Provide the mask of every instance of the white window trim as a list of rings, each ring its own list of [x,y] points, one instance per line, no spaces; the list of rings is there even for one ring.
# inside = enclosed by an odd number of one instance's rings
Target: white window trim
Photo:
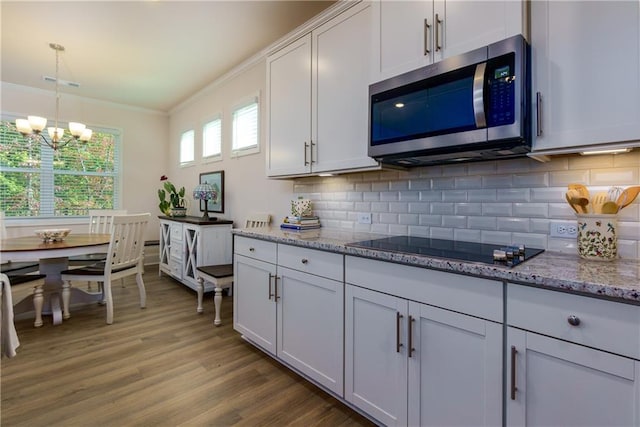
[[[222,161],[224,150],[224,117],[221,111],[213,115],[207,119],[203,122],[201,127],[202,131],[202,138],[201,155],[202,163],[211,163],[215,162]],[[220,153],[212,155],[205,156],[204,151],[204,140],[205,134],[204,130],[206,125],[216,120],[220,120],[221,134],[221,142]]]
[[[231,112],[231,157],[235,158],[258,153],[260,152],[261,128],[261,116],[262,112],[261,105],[260,92],[258,91],[251,95],[241,99],[233,105]],[[233,148],[233,113],[237,110],[253,103],[257,103],[258,109],[256,146],[246,148],[236,149]]]

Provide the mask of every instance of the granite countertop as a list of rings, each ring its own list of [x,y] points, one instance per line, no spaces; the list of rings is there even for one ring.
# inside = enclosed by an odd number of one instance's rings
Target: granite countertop
[[[232,229],[233,234],[281,243],[398,263],[447,271],[513,282],[607,298],[626,303],[640,304],[640,260],[618,260],[610,262],[589,261],[581,259],[578,255],[547,251],[513,268],[418,255],[411,255],[345,246],[349,243],[378,238],[389,237],[385,235],[329,229],[321,229],[302,231],[286,231],[276,227],[249,229]]]

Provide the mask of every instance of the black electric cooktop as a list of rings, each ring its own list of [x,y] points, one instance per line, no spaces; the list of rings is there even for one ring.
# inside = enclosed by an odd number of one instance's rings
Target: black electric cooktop
[[[544,250],[515,245],[514,246],[489,244],[408,236],[393,236],[385,238],[349,243],[346,246],[377,250],[419,255],[490,264],[502,265],[511,267],[521,263],[545,251]]]

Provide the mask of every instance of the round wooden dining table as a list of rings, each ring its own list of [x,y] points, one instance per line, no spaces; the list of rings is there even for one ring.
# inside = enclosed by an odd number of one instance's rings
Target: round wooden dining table
[[[60,273],[68,268],[68,258],[72,256],[107,252],[110,240],[110,234],[71,233],[63,241],[47,242],[36,236],[30,236],[1,239],[0,244],[0,256],[3,262],[9,261],[38,261],[40,274],[45,274],[44,283],[36,282],[33,294],[14,305],[14,314],[19,314],[30,311],[35,311],[34,327],[43,326],[42,313],[52,313],[54,325],[62,323],[62,311],[60,307],[60,294],[62,286],[62,282]],[[77,288],[72,287],[71,302],[81,302],[100,301],[102,296],[85,292]]]

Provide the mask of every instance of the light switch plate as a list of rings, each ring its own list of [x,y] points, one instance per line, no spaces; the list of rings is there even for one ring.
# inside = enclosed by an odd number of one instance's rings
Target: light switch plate
[[[359,213],[358,216],[358,224],[371,224],[372,222],[371,213]]]

